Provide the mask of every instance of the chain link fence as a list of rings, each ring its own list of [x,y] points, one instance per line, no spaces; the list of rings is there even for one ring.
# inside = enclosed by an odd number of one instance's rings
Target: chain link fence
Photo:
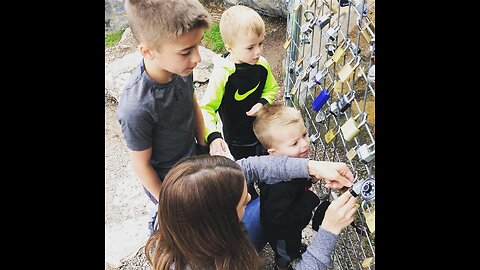
[[[288,0],[289,13],[287,19],[287,39],[284,45],[286,51],[284,104],[300,109],[311,140],[311,158],[329,161],[339,161],[347,163],[355,176],[354,191],[359,197],[360,207],[353,223],[343,230],[332,257],[334,269],[375,269],[375,73],[375,30],[374,26],[375,0]],[[322,200],[333,200],[339,193],[319,185],[315,190]]]

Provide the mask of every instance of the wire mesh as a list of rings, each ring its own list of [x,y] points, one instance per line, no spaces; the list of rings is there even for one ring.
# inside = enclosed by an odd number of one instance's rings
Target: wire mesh
[[[294,107],[301,111],[311,142],[311,158],[318,160],[335,161],[347,163],[355,176],[355,182],[369,180],[370,186],[362,185],[362,191],[373,193],[373,197],[359,196],[361,205],[352,224],[343,230],[332,255],[333,269],[375,269],[375,231],[374,224],[375,202],[374,196],[375,170],[375,90],[374,77],[375,43],[374,12],[375,0],[288,0],[287,39],[284,45],[286,50],[284,91],[283,100],[286,105]],[[337,196],[338,191],[328,189],[320,184],[314,188],[320,198],[326,197],[330,200]]]

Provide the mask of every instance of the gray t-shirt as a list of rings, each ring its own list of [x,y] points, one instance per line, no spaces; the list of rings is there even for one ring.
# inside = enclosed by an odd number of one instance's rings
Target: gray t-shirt
[[[117,109],[116,116],[120,124],[122,132],[128,148],[135,151],[141,151],[152,147],[151,163],[161,179],[180,158],[196,155],[193,101],[194,96],[193,77],[192,73],[186,77],[175,75],[171,81],[165,84],[158,84],[146,73],[143,60],[127,82],[122,93]]]

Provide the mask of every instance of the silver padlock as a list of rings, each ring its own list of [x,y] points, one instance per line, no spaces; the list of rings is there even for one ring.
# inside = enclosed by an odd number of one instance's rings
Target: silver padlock
[[[341,24],[338,24],[338,25],[334,27],[330,27],[324,34],[324,36],[331,40],[331,41],[335,41],[338,35],[338,31],[340,30],[341,26]]]
[[[301,32],[305,35],[309,35],[312,31],[315,24],[315,22],[316,18],[314,13],[312,11],[308,10],[304,12],[304,16],[306,21],[301,27]]]
[[[309,138],[310,138],[310,141],[312,144],[316,142],[315,141],[319,138],[319,134],[317,132],[316,134],[312,134]]]
[[[337,101],[339,103],[337,104],[340,112],[345,112],[351,105],[351,103],[355,97],[355,91],[353,90],[346,94],[343,94],[341,98]]]
[[[355,197],[361,196],[360,197],[365,201],[369,201],[374,199],[375,197],[375,178],[371,177],[369,177],[369,178],[361,180],[359,180],[354,184],[350,190],[351,195]]]
[[[375,150],[371,150],[371,146],[372,148],[375,144],[375,142],[373,142],[373,143],[369,145],[365,144],[361,145],[357,150],[358,158],[359,156],[359,161],[364,164],[366,164],[373,160],[375,156]]]
[[[333,16],[333,12],[329,12],[331,13],[329,14],[324,15],[317,19],[316,20],[316,25],[320,27],[320,29],[322,29],[329,23],[332,16]]]
[[[318,55],[310,57],[308,60],[308,64],[312,69],[316,67],[318,64],[318,63],[322,56],[323,55],[319,54]]]
[[[335,51],[337,47],[334,43],[326,43],[325,45],[325,49],[327,53],[329,56],[333,56]]]
[[[309,79],[309,74],[311,70],[311,68],[309,65],[307,68],[301,71],[297,78],[297,79],[301,79],[300,80],[305,82],[306,81]]]
[[[320,110],[316,115],[315,120],[318,123],[324,123],[326,119],[326,116],[324,112]]]
[[[361,50],[355,43],[351,43],[350,46],[350,48],[352,52],[355,56],[359,54],[361,51]]]
[[[309,44],[311,43],[311,39],[309,35],[303,34],[300,38],[300,44]]]
[[[328,113],[329,113],[336,117],[337,116],[339,112],[339,108],[338,107],[337,102],[332,102],[330,105]]]
[[[328,75],[328,70],[329,69],[325,68],[319,71],[312,77],[312,81],[319,85],[325,80],[327,73]]]

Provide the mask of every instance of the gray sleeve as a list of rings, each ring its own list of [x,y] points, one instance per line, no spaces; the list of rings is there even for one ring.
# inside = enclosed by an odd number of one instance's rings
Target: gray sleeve
[[[302,255],[302,259],[299,263],[295,268],[297,270],[323,270],[330,266],[330,256],[334,249],[339,236],[320,228],[312,242],[308,247],[306,252]]]
[[[285,156],[267,156],[253,156],[235,161],[242,167],[247,183],[256,182],[264,182],[268,184],[273,184],[284,181],[288,181],[294,178],[309,178],[308,169],[308,159],[304,158],[293,158]]]

